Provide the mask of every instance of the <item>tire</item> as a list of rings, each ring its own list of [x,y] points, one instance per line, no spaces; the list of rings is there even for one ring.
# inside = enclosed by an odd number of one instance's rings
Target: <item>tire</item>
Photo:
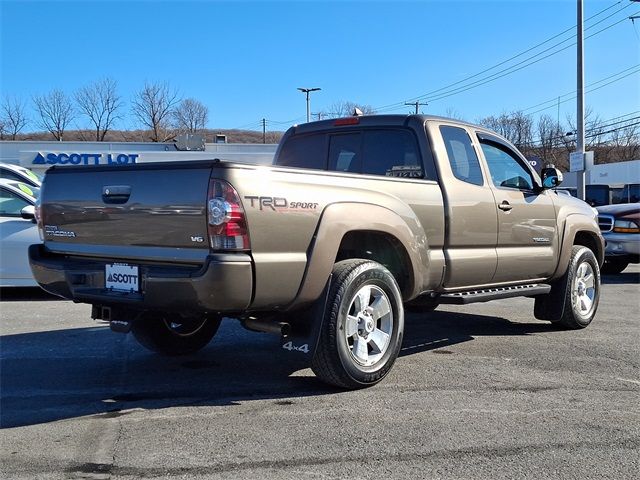
[[[327,304],[317,348],[312,363],[312,371],[324,382],[345,389],[356,389],[371,386],[382,380],[393,366],[401,347],[404,325],[404,313],[401,294],[394,276],[383,266],[370,260],[357,259],[341,261],[335,264],[327,300]]]
[[[606,260],[602,267],[601,272],[603,274],[618,274],[625,270],[629,263],[629,262],[618,260]]]
[[[132,324],[132,332],[137,341],[146,348],[157,353],[168,356],[175,356],[191,354],[205,347],[215,335],[221,322],[221,317],[179,318],[171,320],[162,314],[145,314]]]
[[[547,295],[536,297],[535,312],[536,318],[549,320],[559,327],[569,329],[581,329],[587,327],[593,319],[596,313],[599,301],[601,279],[597,259],[591,250],[581,245],[574,245],[568,267],[563,277],[558,280],[552,287],[551,292]]]

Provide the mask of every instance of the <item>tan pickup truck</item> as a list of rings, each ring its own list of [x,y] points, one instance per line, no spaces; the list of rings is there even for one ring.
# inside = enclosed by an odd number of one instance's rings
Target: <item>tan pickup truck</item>
[[[97,167],[55,167],[47,173],[36,218],[45,244],[30,247],[30,261],[35,278],[46,291],[93,306],[92,317],[109,321],[113,330],[133,333],[143,346],[168,355],[189,354],[205,346],[216,333],[222,316],[236,318],[248,329],[280,333],[283,349],[307,357],[316,375],[326,382],[350,389],[376,384],[389,372],[401,348],[405,310],[429,312],[441,304],[464,304],[518,296],[535,298],[534,316],[569,329],[585,328],[593,319],[598,305],[604,246],[594,210],[584,202],[552,192],[562,179],[556,168],[544,168],[541,179],[509,141],[484,128],[444,118],[415,115],[390,115],[343,118],[294,126],[284,136],[272,166],[232,164],[220,160]]]

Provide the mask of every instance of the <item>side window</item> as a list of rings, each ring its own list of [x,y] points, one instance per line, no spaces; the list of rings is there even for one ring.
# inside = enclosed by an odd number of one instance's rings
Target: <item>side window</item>
[[[465,182],[477,185],[483,185],[484,182],[478,158],[470,140],[469,136],[465,130],[457,127],[445,126],[440,126],[440,131],[443,138],[452,170],[455,177]]]
[[[481,140],[481,145],[494,185],[498,187],[516,188],[526,190],[532,190],[534,184],[532,176],[529,170],[524,167],[516,156],[497,144],[492,143],[485,140]]]
[[[330,138],[328,168],[331,171],[360,173],[362,170],[361,141],[362,135],[359,133],[351,133],[347,134],[332,135]]]
[[[413,134],[406,130],[374,130],[364,132],[363,155],[363,166],[362,173],[367,174],[399,177],[422,178],[423,176],[420,157],[416,140]]]
[[[10,170],[2,168],[0,168],[0,178],[23,182],[24,178]]]
[[[4,189],[0,189],[0,216],[20,217],[22,215],[20,213],[22,209],[31,204],[25,200],[14,193]]]
[[[277,165],[282,166],[304,168],[324,170],[326,167],[326,135],[307,135],[293,136],[286,140],[281,151],[279,152],[277,160]]]

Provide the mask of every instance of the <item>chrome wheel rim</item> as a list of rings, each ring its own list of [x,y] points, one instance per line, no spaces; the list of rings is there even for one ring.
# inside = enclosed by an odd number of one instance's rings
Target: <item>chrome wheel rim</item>
[[[594,309],[597,290],[595,275],[593,268],[589,262],[583,262],[578,267],[573,280],[572,291],[572,296],[573,304],[580,315],[585,316],[589,316]]]
[[[366,285],[359,289],[350,302],[344,328],[344,336],[352,358],[361,366],[371,366],[379,362],[388,350],[393,332],[393,314],[389,298],[381,288],[373,285]]]

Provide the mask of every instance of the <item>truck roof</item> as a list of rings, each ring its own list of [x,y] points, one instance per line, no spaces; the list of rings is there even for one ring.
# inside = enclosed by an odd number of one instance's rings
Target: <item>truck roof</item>
[[[334,118],[327,120],[317,121],[295,125],[291,128],[295,134],[310,132],[314,132],[336,128],[336,122],[353,120],[353,125],[364,126],[401,126],[405,125],[412,119],[417,119],[422,122],[430,120],[443,121],[451,122],[485,130],[485,128],[471,123],[455,119],[444,117],[429,115],[401,114],[388,114],[384,115],[369,115]],[[342,123],[342,126],[349,126],[349,123]]]

